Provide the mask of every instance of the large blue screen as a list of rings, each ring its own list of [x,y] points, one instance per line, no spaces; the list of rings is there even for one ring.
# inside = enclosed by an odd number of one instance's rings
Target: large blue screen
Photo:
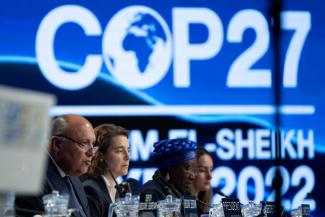
[[[3,2],[0,11],[0,84],[13,86],[51,93],[57,95],[58,103],[51,111],[52,116],[67,113],[76,113],[87,116],[95,125],[110,122],[124,126],[130,130],[132,166],[128,176],[136,178],[143,182],[150,178],[154,170],[148,161],[153,142],[164,138],[189,137],[208,149],[214,157],[215,166],[211,186],[240,199],[243,204],[249,201],[274,200],[272,181],[274,177],[275,141],[278,137],[281,142],[282,202],[286,210],[294,209],[302,203],[310,204],[314,216],[325,216],[323,195],[325,190],[322,184],[325,180],[322,169],[325,146],[324,108],[325,104],[324,71],[325,31],[323,27],[325,19],[325,2],[313,0],[282,1],[280,32],[280,72],[278,80],[274,80],[274,56],[272,28],[274,22],[270,13],[273,1],[251,0],[216,0],[130,1],[125,0],[69,1],[27,1],[13,0]],[[275,134],[275,115],[280,115],[280,132]],[[275,94],[279,94],[281,105],[277,108],[274,103]],[[220,202],[220,196],[214,195],[214,203]]]

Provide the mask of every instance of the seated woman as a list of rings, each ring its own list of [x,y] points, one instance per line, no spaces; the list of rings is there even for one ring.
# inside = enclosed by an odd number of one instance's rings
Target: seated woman
[[[211,206],[212,195],[212,191],[211,184],[210,182],[212,178],[213,160],[213,159],[210,153],[203,148],[202,147],[198,147],[197,152],[197,168],[198,168],[196,177],[193,183],[192,191],[193,195],[194,196],[198,199],[197,202],[197,206],[199,215],[200,217],[200,214],[208,212]]]
[[[88,178],[83,183],[84,188],[87,195],[88,200],[92,217],[107,217],[110,203],[115,202],[115,198],[120,196],[118,191],[117,193],[115,179],[128,173],[130,157],[129,152],[130,146],[128,140],[128,131],[122,127],[109,124],[104,124],[95,128],[96,142],[98,148],[88,172]]]
[[[165,199],[167,195],[172,195],[173,197],[180,198],[185,194],[190,194],[191,186],[196,174],[196,153],[197,145],[195,142],[185,139],[168,139],[159,141],[154,144],[154,149],[150,156],[154,163],[158,168],[150,181],[146,182],[140,189],[141,198],[144,194],[146,198],[150,198],[152,202]]]

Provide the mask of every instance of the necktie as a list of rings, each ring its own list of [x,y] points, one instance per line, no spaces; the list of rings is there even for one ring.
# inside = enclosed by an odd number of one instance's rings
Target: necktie
[[[74,207],[81,217],[87,217],[77,197],[74,189],[72,185],[72,183],[69,176],[65,176],[64,179],[66,183],[67,187],[69,191],[70,199]]]

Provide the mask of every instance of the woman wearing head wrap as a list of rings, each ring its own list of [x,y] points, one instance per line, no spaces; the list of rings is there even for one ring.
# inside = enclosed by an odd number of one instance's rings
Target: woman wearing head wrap
[[[195,142],[185,139],[168,139],[159,141],[154,144],[154,149],[150,156],[154,163],[158,168],[153,176],[152,180],[148,181],[140,190],[141,195],[150,195],[151,201],[155,201],[162,200],[168,195],[178,198],[185,194],[191,194],[191,186],[196,174],[196,153],[197,145]]]

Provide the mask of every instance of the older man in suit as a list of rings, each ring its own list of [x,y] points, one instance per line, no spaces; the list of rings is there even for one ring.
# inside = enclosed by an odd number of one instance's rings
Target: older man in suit
[[[94,150],[95,136],[93,128],[89,121],[78,115],[69,114],[69,115],[60,116],[53,121],[52,134],[50,142],[48,166],[44,183],[43,190],[40,195],[36,196],[25,195],[16,197],[16,212],[17,216],[32,216],[40,213],[44,213],[42,198],[44,195],[52,193],[53,190],[57,190],[61,193],[68,193],[70,197],[69,203],[69,207],[76,210],[72,215],[76,217],[90,217],[89,209],[86,195],[78,176],[86,173],[91,163],[92,158],[94,154]]]

